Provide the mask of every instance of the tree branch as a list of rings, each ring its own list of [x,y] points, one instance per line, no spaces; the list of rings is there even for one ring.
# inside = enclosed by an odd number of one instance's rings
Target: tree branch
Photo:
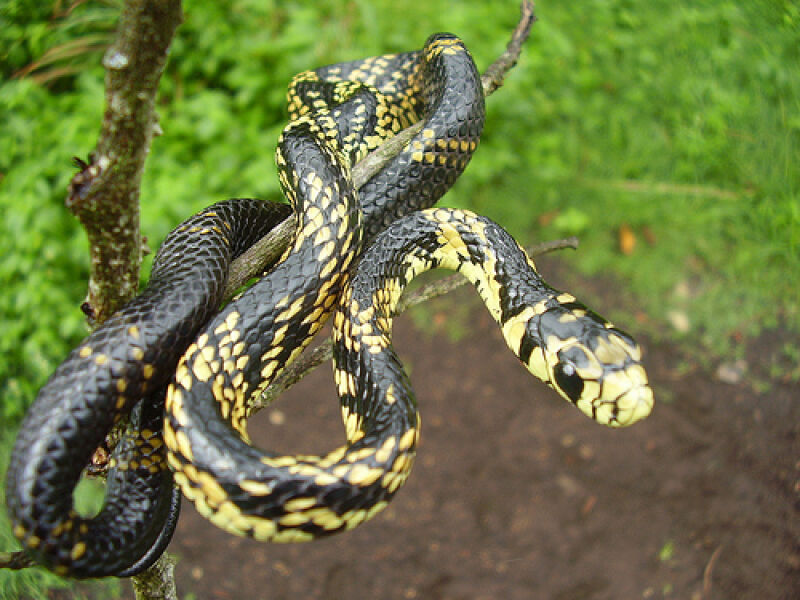
[[[18,570],[36,566],[38,566],[36,562],[26,553],[22,551],[17,551],[15,552],[0,552],[0,568],[3,568],[13,570]]]
[[[84,306],[91,322],[101,323],[138,292],[142,248],[139,221],[139,193],[141,177],[153,135],[160,134],[155,107],[157,89],[175,31],[182,21],[181,0],[127,0],[120,19],[116,39],[104,56],[103,63],[106,69],[106,106],[101,134],[89,164],[72,180],[66,204],[83,224],[89,238],[91,263],[87,298]],[[177,600],[173,560],[166,552],[145,572],[132,578],[135,597],[139,600]]]
[[[159,130],[154,106],[158,83],[167,59],[167,52],[175,31],[182,19],[180,0],[127,0],[121,15],[116,38],[104,56],[103,63],[106,68],[105,97],[105,111],[101,131],[95,151],[90,155],[88,163],[78,160],[82,170],[72,178],[66,205],[78,218],[86,230],[90,248],[90,277],[84,309],[93,325],[101,323],[138,291],[141,256],[141,240],[139,224],[139,189],[141,177],[152,137]]]
[[[90,252],[90,276],[84,309],[91,324],[100,324],[137,293],[142,252],[139,218],[139,195],[141,176],[153,136],[160,133],[154,106],[158,85],[175,31],[182,21],[181,0],[127,0],[121,15],[115,40],[104,55],[103,64],[106,68],[105,89],[105,110],[100,136],[88,163],[78,160],[81,170],[71,181],[66,205],[80,221],[86,230]],[[148,571],[132,579],[137,600],[177,600],[173,571],[175,562],[165,554]]]

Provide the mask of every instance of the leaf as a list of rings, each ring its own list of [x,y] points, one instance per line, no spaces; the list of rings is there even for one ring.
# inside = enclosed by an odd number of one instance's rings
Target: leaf
[[[618,242],[621,253],[627,256],[632,254],[637,244],[637,238],[631,227],[627,224],[622,224],[618,231]]]

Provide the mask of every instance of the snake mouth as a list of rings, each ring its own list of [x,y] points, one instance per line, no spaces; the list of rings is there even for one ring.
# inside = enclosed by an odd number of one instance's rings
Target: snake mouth
[[[564,388],[563,375],[559,376],[562,370],[554,369],[554,374],[557,390],[587,416],[600,424],[613,428],[626,427],[643,419],[649,415],[654,405],[654,395],[643,367],[639,362],[628,362],[621,367],[608,365],[598,374],[592,369],[576,369],[576,377],[579,373],[584,377],[583,386],[574,388],[573,392],[579,391],[577,397],[569,395],[570,388]]]
[[[649,415],[654,405],[654,395],[648,381],[647,375],[642,365],[636,361],[606,372],[599,380],[599,388],[595,397],[591,399],[585,396],[575,404],[585,413],[599,423],[614,428],[626,427],[643,419]]]
[[[654,395],[652,389],[647,384],[642,384],[630,389],[617,398],[611,406],[613,407],[613,413],[612,417],[606,424],[612,427],[627,427],[647,417],[652,411],[654,404]]]

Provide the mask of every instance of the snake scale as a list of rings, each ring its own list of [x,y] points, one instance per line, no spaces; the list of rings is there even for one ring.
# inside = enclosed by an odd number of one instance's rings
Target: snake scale
[[[271,541],[302,541],[350,528],[378,513],[409,475],[419,434],[419,418],[413,392],[390,343],[391,314],[404,286],[420,272],[439,266],[460,271],[473,282],[510,346],[527,368],[596,421],[611,426],[629,425],[647,415],[653,404],[637,343],[571,297],[547,287],[519,246],[499,226],[470,212],[430,208],[454,183],[476,149],[484,119],[484,102],[476,67],[461,40],[449,34],[436,34],[418,51],[332,65],[297,75],[289,88],[289,121],[276,151],[281,186],[290,206],[237,199],[212,205],[174,230],[160,247],[147,288],[87,338],[66,359],[42,389],[21,426],[8,471],[6,497],[16,536],[39,564],[75,577],[134,574],[150,566],[170,540],[180,502],[172,479],[203,515],[230,532]],[[334,310],[334,370],[348,442],[324,456],[280,456],[250,446],[245,428],[251,402],[302,350]],[[220,311],[228,263],[292,211],[299,225],[290,247],[272,270]],[[72,505],[72,492],[93,452],[113,426],[133,410],[133,425],[112,457],[104,508],[96,517],[79,516]],[[357,192],[349,175],[352,165],[393,134],[422,119],[423,127],[398,155]]]

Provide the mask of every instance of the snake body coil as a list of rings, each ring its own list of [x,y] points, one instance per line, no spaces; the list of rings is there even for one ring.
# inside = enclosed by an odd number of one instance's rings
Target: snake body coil
[[[340,129],[338,144],[344,148],[358,147],[359,154],[370,151],[401,130],[421,120],[425,123],[422,130],[405,145],[404,149],[358,190],[366,241],[397,219],[413,211],[433,206],[455,182],[467,165],[477,147],[485,119],[485,106],[480,76],[469,51],[458,37],[445,33],[431,35],[421,51],[386,55],[332,65],[299,74],[292,81],[289,92],[289,113],[292,120],[312,112],[330,110]],[[341,108],[340,101],[360,93],[365,99],[365,107]]]
[[[413,463],[420,422],[410,385],[390,344],[391,314],[403,288],[419,272],[438,266],[459,270],[476,286],[511,347],[530,370],[598,422],[615,427],[632,423],[649,413],[653,398],[634,341],[567,295],[548,287],[510,236],[493,223],[465,211],[427,210],[457,179],[476,148],[484,120],[484,103],[478,71],[462,42],[450,34],[436,34],[417,52],[383,56],[325,67],[297,75],[289,89],[290,124],[284,130],[276,153],[281,187],[298,219],[296,238],[274,269],[218,313],[229,261],[286,216],[291,209],[249,200],[227,201],[208,208],[175,230],[160,248],[147,289],[76,348],[43,388],[23,423],[8,471],[7,500],[17,536],[30,555],[57,572],[78,577],[133,574],[149,566],[170,540],[178,503],[166,461],[175,472],[174,480],[202,513],[228,531],[274,542],[305,540],[350,528],[376,514],[404,482]],[[298,355],[335,309],[335,375],[348,443],[323,457],[272,455],[250,446],[245,429],[251,400]],[[134,427],[113,454],[105,507],[94,519],[78,516],[72,506],[72,492],[85,465],[110,428],[144,398],[133,413]],[[350,175],[350,166],[399,130],[422,119],[422,130],[356,194]]]
[[[180,352],[220,304],[229,262],[286,216],[289,207],[252,200],[227,201],[207,208],[175,230],[164,242],[154,262],[150,282],[142,294],[110,318],[75,348],[42,388],[23,421],[11,457],[7,478],[6,497],[16,536],[36,559],[61,574],[90,577],[129,572],[131,566],[146,567],[141,561],[162,534],[165,519],[176,501],[163,453],[158,416],[163,400],[163,387],[173,373]],[[133,443],[139,457],[128,460],[129,451],[114,458],[118,466],[110,473],[107,500],[102,512],[95,518],[80,517],[73,508],[72,494],[84,468],[113,425],[146,395],[159,406],[142,410],[147,419]]]
[[[255,532],[260,523],[242,516],[242,507],[257,502],[250,496],[264,487],[246,482],[262,480],[257,473],[264,468],[261,455],[244,441],[249,399],[257,395],[305,347],[333,309],[351,262],[360,252],[359,240],[345,240],[354,230],[326,220],[348,209],[339,204],[341,186],[327,184],[331,176],[315,172],[293,177],[301,182],[309,178],[322,182],[317,194],[303,196],[297,217],[303,220],[292,249],[274,270],[213,319],[183,357],[167,397],[168,417],[165,428],[170,464],[185,496],[194,501],[197,508],[219,525],[263,539],[278,539],[267,531]],[[432,35],[421,52],[385,56],[323,68],[297,76],[290,88],[290,113],[295,120],[321,114],[332,116],[337,126],[336,145],[360,154],[419,118],[425,119],[422,131],[406,145],[405,149],[361,189],[358,203],[365,222],[365,237],[374,234],[399,215],[434,203],[461,173],[477,145],[484,118],[484,103],[477,70],[462,42],[449,34]],[[283,536],[287,540],[298,533],[294,529]],[[362,108],[372,102],[374,110]]]
[[[410,214],[380,233],[359,261],[352,281],[345,289],[334,323],[336,376],[348,442],[324,456],[278,455],[251,447],[245,427],[250,403],[281,371],[309,340],[295,332],[310,333],[308,296],[289,294],[274,308],[262,300],[257,312],[249,307],[249,293],[218,315],[182,359],[168,392],[165,431],[169,463],[182,490],[204,516],[231,533],[277,542],[303,541],[351,528],[378,513],[407,477],[414,457],[420,421],[408,380],[389,344],[390,314],[404,286],[418,273],[438,265],[460,270],[474,282],[513,350],[532,372],[597,421],[612,426],[629,425],[649,413],[653,401],[636,343],[570,296],[547,287],[516,243],[499,226],[466,212],[429,210]],[[314,89],[296,92],[327,106],[330,100],[324,89],[319,98]],[[445,165],[449,162],[421,153],[416,162]],[[430,146],[449,150],[451,143],[433,139]],[[357,72],[356,67],[335,68],[335,74]],[[319,235],[331,244],[327,224]],[[381,221],[371,221],[376,226],[365,235],[382,229]],[[362,200],[368,222],[371,204]],[[297,81],[316,80],[316,75],[303,75]],[[332,270],[322,261],[320,273]],[[268,283],[278,269],[259,283]]]
[[[174,230],[159,250],[147,289],[76,348],[43,387],[24,420],[11,459],[7,481],[7,502],[17,538],[37,561],[59,573],[80,577],[135,574],[150,565],[169,542],[179,503],[165,464],[159,425],[150,421],[163,405],[162,387],[173,372],[177,359],[221,301],[229,261],[286,216],[290,207],[270,207],[257,201],[237,200],[212,206]],[[304,224],[294,245],[300,252],[272,278],[280,299],[295,309],[298,300],[284,298],[287,292],[300,289],[319,312],[320,322],[307,322],[291,335],[301,346],[335,304],[340,273],[358,254],[361,236],[353,192],[347,180],[349,165],[402,128],[424,117],[425,129],[367,185],[360,197],[372,231],[377,233],[385,221],[416,207],[432,205],[463,170],[476,146],[483,123],[484,104],[476,68],[462,43],[451,35],[441,34],[431,37],[422,51],[336,65],[298,76],[289,89],[291,120],[278,153],[282,189],[296,206],[298,192],[312,200],[299,215]],[[91,455],[112,427],[143,397],[142,423],[112,459],[104,508],[96,518],[81,518],[72,507],[72,492]],[[322,273],[319,290],[300,284],[332,254],[338,255]],[[328,201],[311,206],[322,188],[349,202],[347,207]]]
[[[348,443],[323,456],[284,456],[260,451],[249,444],[246,431],[247,402],[254,391],[272,379],[284,363],[273,359],[285,352],[283,331],[291,332],[304,314],[286,314],[286,320],[260,330],[258,337],[239,327],[238,317],[221,320],[215,334],[231,342],[221,343],[210,334],[186,354],[167,396],[168,422],[165,429],[170,461],[183,492],[209,520],[232,533],[275,542],[305,541],[355,527],[381,510],[406,479],[414,459],[420,422],[411,386],[390,343],[391,315],[403,289],[417,274],[437,266],[461,271],[476,287],[511,347],[528,369],[597,422],[614,427],[632,424],[650,413],[653,398],[635,341],[575,300],[545,284],[522,249],[496,224],[466,211],[431,209],[406,216],[378,235],[360,261],[341,298],[334,320],[335,374]],[[251,351],[259,339],[261,359]]]

